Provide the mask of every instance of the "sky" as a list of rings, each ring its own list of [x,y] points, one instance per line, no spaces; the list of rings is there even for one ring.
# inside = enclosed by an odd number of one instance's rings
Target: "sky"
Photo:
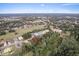
[[[13,13],[79,13],[79,4],[77,3],[0,3],[0,14]]]

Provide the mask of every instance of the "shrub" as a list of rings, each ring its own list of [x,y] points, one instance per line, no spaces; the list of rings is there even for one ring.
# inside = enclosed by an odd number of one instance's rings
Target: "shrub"
[[[7,33],[5,31],[1,31],[0,34],[1,35],[5,35]]]
[[[15,30],[9,30],[9,32],[15,32]]]
[[[24,34],[21,36],[25,39],[27,39],[31,37],[31,33],[29,32]]]

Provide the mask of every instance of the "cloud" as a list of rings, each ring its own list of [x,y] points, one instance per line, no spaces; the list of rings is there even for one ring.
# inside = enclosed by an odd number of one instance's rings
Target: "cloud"
[[[44,4],[40,4],[41,7],[42,5],[42,7],[46,5]]]
[[[66,4],[61,4],[62,6],[66,6],[75,5],[75,3],[64,3]]]
[[[7,13],[79,13],[79,11],[74,11],[66,9],[59,8],[57,9],[18,9],[20,10],[16,9],[11,9],[7,10],[9,9],[5,10],[0,11],[0,13],[4,14]]]

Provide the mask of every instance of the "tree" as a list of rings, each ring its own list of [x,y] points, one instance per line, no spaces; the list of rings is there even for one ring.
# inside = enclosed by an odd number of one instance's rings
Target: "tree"
[[[74,56],[79,54],[79,45],[77,41],[73,38],[69,38],[71,37],[64,39],[61,44],[58,48],[57,53],[54,55],[57,55],[60,56],[58,55],[63,56]]]

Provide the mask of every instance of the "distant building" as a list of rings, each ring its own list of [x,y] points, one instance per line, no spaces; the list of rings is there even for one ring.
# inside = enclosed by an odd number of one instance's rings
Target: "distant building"
[[[63,31],[59,29],[51,29],[55,32],[61,33]]]
[[[19,35],[18,40],[23,40],[23,38],[24,37],[20,36]]]

